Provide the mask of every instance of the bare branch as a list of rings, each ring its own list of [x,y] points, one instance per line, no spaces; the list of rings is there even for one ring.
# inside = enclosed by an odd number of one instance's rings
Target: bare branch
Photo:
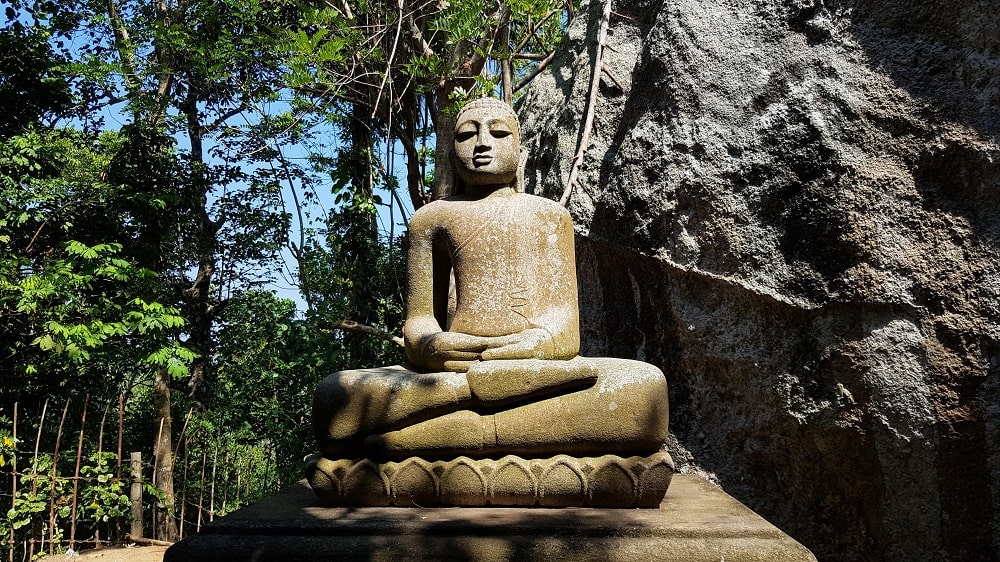
[[[172,56],[168,49],[157,42],[154,49],[158,65],[161,69],[156,73],[158,84],[155,98],[159,111],[154,117],[154,122],[159,122],[166,117],[168,101],[167,96],[173,83],[174,77],[172,69]],[[165,0],[159,0],[156,4],[157,23],[167,29],[171,23],[169,15],[169,9]]]
[[[522,79],[514,86],[513,91],[518,91],[526,86],[539,74],[544,71],[554,58],[555,54],[554,50],[542,60],[534,70]]]
[[[496,26],[491,33],[485,33],[469,62],[469,77],[474,77],[480,75],[488,60],[489,55],[492,51],[494,46],[501,41],[504,35],[503,30],[509,23],[512,12],[510,6],[505,6],[498,19]]]
[[[511,60],[509,55],[500,59],[503,97],[505,103],[510,106],[513,106],[513,78]],[[508,8],[507,13],[507,19],[501,24],[498,34],[498,42],[501,46],[501,52],[509,46],[510,36],[510,11]]]
[[[374,119],[377,112],[381,97],[392,68],[393,61],[395,57],[401,31],[403,15],[403,4],[402,0],[397,0],[397,5],[399,12],[399,17],[397,21],[396,31],[390,55],[386,62],[386,68],[374,102],[371,106],[372,111],[370,119]],[[390,86],[390,96],[391,94],[391,84]],[[410,20],[412,23],[412,16]]]
[[[233,108],[219,116],[217,119],[210,124],[201,127],[201,134],[209,134],[232,117],[249,108],[246,104],[241,104],[240,106]]]
[[[602,63],[602,70],[616,87],[623,92],[625,92],[625,89],[621,82],[617,77],[607,65]]]
[[[405,345],[402,337],[390,333],[375,327],[358,323],[354,321],[345,319],[338,323],[331,326],[334,329],[346,331],[362,333],[375,336],[394,343],[401,347]]]
[[[435,55],[433,50],[424,38],[422,33],[415,23],[412,14],[407,14],[405,22],[414,44],[414,51],[421,56],[428,57],[434,57]]]
[[[513,52],[518,52],[525,47],[532,37],[536,36],[538,30],[555,14],[560,10],[552,9],[536,24],[532,28],[522,41],[513,49]]]
[[[604,0],[603,12],[597,39],[595,58],[592,72],[589,96],[584,124],[576,155],[574,157],[568,180],[560,201],[560,205],[567,206],[574,186],[577,182],[577,177],[589,140],[593,124],[603,60],[603,50],[606,39],[612,4],[612,0]]]
[[[335,4],[329,0],[324,0],[324,4],[338,11],[348,19],[353,21],[354,17],[351,10],[349,4],[345,0],[341,0],[339,3]]]

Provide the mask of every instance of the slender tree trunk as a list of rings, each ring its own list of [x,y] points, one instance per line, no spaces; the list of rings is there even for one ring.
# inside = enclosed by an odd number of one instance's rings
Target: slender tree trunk
[[[355,279],[360,279],[375,267],[378,238],[376,216],[367,206],[358,204],[371,202],[374,196],[373,157],[372,151],[373,135],[366,108],[356,103],[352,109],[348,130],[351,145],[349,154],[355,203],[348,212],[353,213],[345,234],[347,258],[353,261],[352,267],[355,272]],[[377,301],[369,283],[355,283],[351,288],[346,319],[368,324],[378,321],[372,314],[373,303]],[[353,361],[359,365],[367,364],[374,359],[364,345],[366,339],[362,334],[346,333],[345,340]]]
[[[153,446],[154,462],[154,474],[157,488],[164,493],[163,501],[157,512],[158,517],[154,524],[157,530],[156,536],[162,540],[175,541],[178,535],[177,526],[174,516],[174,490],[172,444],[172,433],[170,376],[164,367],[157,370],[154,382],[154,442]]]
[[[194,283],[183,292],[191,311],[190,337],[188,344],[199,356],[192,366],[189,388],[192,396],[196,394],[200,385],[205,382],[208,370],[208,362],[212,349],[212,327],[218,308],[212,297],[212,285],[215,279],[218,244],[217,235],[222,221],[213,221],[209,214],[209,191],[211,186],[205,174],[206,166],[204,159],[203,126],[198,113],[198,101],[195,92],[189,92],[181,105],[186,118],[188,136],[191,144],[192,185],[197,199],[193,206],[197,219],[197,253],[198,267]]]
[[[452,164],[450,153],[454,138],[454,129],[456,122],[456,117],[443,109],[448,102],[448,96],[451,89],[439,92],[437,105],[433,110],[435,116],[433,120],[436,138],[435,155],[435,169],[434,184],[432,190],[432,200],[438,200],[452,195],[454,189]]]
[[[407,172],[407,190],[414,210],[418,209],[430,200],[424,190],[424,177],[421,160],[418,150],[418,128],[420,124],[420,107],[417,96],[413,88],[405,88],[401,95],[404,119],[402,125],[398,126],[404,152]]]

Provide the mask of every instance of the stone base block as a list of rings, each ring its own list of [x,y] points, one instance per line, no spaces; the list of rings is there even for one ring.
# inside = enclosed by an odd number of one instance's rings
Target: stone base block
[[[660,452],[647,457],[623,457],[611,455],[579,458],[561,455],[546,459],[526,459],[511,455],[496,460],[461,457],[450,461],[427,461],[418,457],[396,462],[376,463],[370,460],[333,460],[322,458],[308,467],[307,478],[323,504],[333,506],[387,506],[410,507],[463,506],[505,506],[654,508],[660,505],[674,472],[673,461],[667,452]]]
[[[232,561],[289,562],[404,560],[412,562],[450,560],[485,562],[558,562],[562,561],[627,562],[646,560],[689,562],[816,562],[810,551],[716,487],[693,475],[675,475],[660,509],[615,510],[588,508],[471,508],[323,507],[305,482],[213,522],[200,534],[175,544],[166,553],[164,562],[225,562]]]

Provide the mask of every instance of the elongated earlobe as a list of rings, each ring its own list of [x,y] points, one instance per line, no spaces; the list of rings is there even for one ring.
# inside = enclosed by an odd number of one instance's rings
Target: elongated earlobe
[[[448,150],[448,157],[450,165],[451,179],[450,186],[452,191],[445,197],[461,194],[465,192],[465,185],[458,172],[458,163],[454,148]]]
[[[515,190],[519,193],[524,193],[526,188],[525,183],[525,178],[526,164],[529,154],[526,148],[522,146],[520,149],[520,154],[519,163],[515,178]]]

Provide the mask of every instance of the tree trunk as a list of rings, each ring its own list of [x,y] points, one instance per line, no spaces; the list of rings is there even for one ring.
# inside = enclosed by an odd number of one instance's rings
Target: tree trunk
[[[351,260],[355,279],[361,279],[376,267],[378,238],[376,215],[366,203],[372,201],[374,194],[373,163],[372,159],[373,133],[368,119],[367,108],[361,105],[354,105],[348,127],[351,145],[349,155],[354,203],[348,211],[352,215],[345,233],[346,258]],[[347,319],[369,324],[378,321],[372,313],[373,305],[377,300],[369,283],[358,282],[351,286],[348,302]],[[352,361],[359,365],[368,365],[374,358],[365,344],[366,336],[360,333],[345,333],[345,342],[351,354]]]
[[[171,403],[170,377],[165,368],[157,369],[154,382],[154,441],[153,445],[154,463],[154,475],[156,486],[163,494],[163,502],[158,504],[157,519],[154,523],[156,527],[156,536],[162,540],[175,541],[178,535],[176,521],[174,517],[174,492],[173,473]]]
[[[212,284],[215,279],[218,246],[217,233],[223,221],[214,222],[209,214],[209,192],[212,186],[206,176],[206,165],[204,160],[203,127],[198,111],[198,100],[194,92],[188,92],[180,107],[186,118],[188,136],[191,148],[192,184],[197,199],[193,202],[193,209],[197,217],[197,253],[198,267],[194,282],[184,292],[189,311],[190,329],[189,347],[199,355],[192,366],[189,384],[190,394],[194,397],[207,376],[212,347],[212,328],[218,308],[212,298]]]
[[[443,199],[453,194],[454,188],[454,179],[450,151],[452,147],[454,136],[454,129],[457,117],[444,110],[444,106],[439,105],[435,112],[437,117],[433,120],[436,136],[434,182],[432,190],[432,200]],[[448,103],[448,95],[445,93],[438,96],[440,104]]]

